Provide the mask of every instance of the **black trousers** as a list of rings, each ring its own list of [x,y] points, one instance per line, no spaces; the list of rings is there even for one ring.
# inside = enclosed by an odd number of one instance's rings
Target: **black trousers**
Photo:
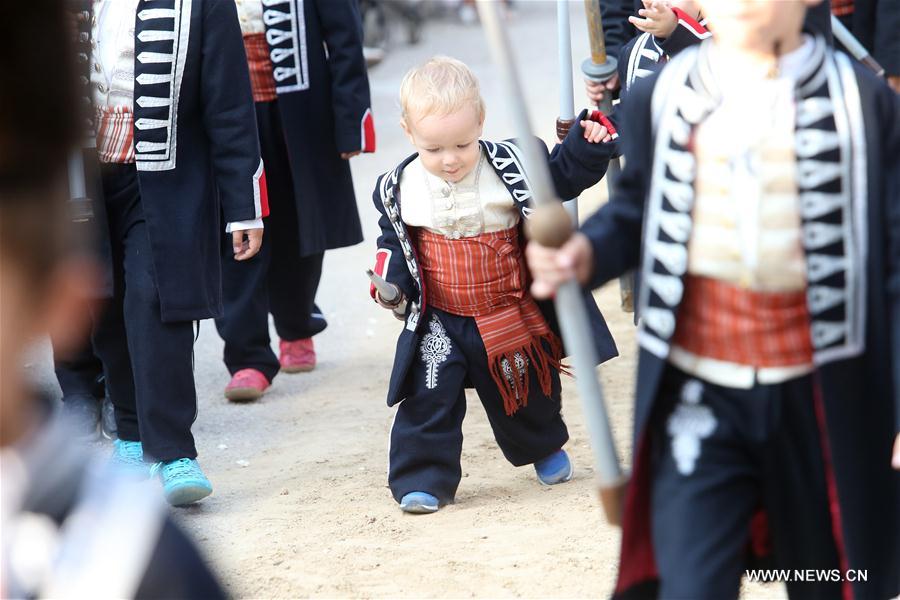
[[[776,569],[840,569],[840,563],[832,529],[823,450],[815,412],[812,376],[805,376],[779,385],[758,385],[748,390],[726,388],[695,379],[670,366],[664,376],[659,408],[650,425],[652,468],[652,526],[655,557],[660,577],[660,598],[724,599],[738,597],[740,580],[745,571],[751,519],[760,507],[766,512],[773,543],[774,565]],[[841,588],[838,582],[807,583],[787,582],[791,598],[841,598]]]
[[[119,438],[130,441],[141,441],[146,456],[162,461],[197,457],[191,429],[197,410],[197,403],[193,372],[193,322],[163,323],[159,295],[147,226],[143,212],[135,165],[110,164],[104,166],[102,175],[112,254],[114,279],[114,296],[98,320],[94,335],[94,347],[103,364],[111,400],[114,404]]]
[[[85,345],[72,355],[63,357],[57,356],[54,349],[54,359],[55,373],[63,395],[62,399],[64,403],[67,398],[77,395],[92,396],[99,400],[103,399],[105,392],[103,380],[103,367],[102,363],[95,353],[90,340],[86,340]]]
[[[453,501],[461,478],[462,425],[466,410],[465,388],[468,381],[474,386],[484,407],[497,442],[506,459],[515,466],[531,464],[552,454],[568,441],[568,432],[561,413],[559,373],[554,373],[551,397],[544,396],[533,370],[529,368],[530,378],[528,403],[511,416],[506,414],[502,397],[488,369],[486,350],[473,318],[457,316],[435,309],[429,309],[428,332],[423,336],[417,356],[408,373],[413,392],[398,405],[390,437],[389,485],[396,501],[411,491],[429,492],[444,503]]]
[[[272,314],[276,330],[281,339],[289,341],[310,338],[324,330],[327,324],[315,304],[315,298],[321,277],[324,252],[302,257],[300,251],[298,218],[293,184],[277,103],[256,103],[262,155],[265,167],[271,217],[266,219],[263,245],[258,255],[247,261],[234,261],[230,233],[223,237],[222,251],[224,306],[224,317],[216,320],[217,328],[225,343],[224,361],[231,374],[245,368],[254,368],[260,371],[271,381],[279,370],[279,363],[270,346],[268,315]]]

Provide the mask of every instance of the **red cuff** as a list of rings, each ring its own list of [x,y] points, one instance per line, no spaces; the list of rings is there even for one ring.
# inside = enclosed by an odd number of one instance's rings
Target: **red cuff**
[[[608,132],[612,139],[618,139],[618,134],[616,128],[608,117],[602,112],[598,110],[593,110],[589,115],[589,120],[597,122],[601,124],[607,128]]]
[[[677,8],[671,8],[675,13],[679,23],[685,27],[694,35],[699,38],[704,38],[709,37],[710,33],[705,26],[689,15],[681,9]]]
[[[371,109],[366,109],[361,121],[361,151],[365,153],[371,153],[375,152],[376,146],[376,141],[374,121]]]
[[[382,248],[376,251],[376,260],[373,272],[384,279],[386,275],[392,251],[391,250]],[[374,284],[370,284],[370,294],[373,299],[375,299],[376,291]]]

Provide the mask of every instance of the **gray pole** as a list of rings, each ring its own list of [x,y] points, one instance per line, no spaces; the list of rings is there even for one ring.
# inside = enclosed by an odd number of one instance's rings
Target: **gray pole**
[[[567,134],[569,129],[574,123],[575,118],[574,103],[573,67],[572,60],[570,22],[568,0],[557,0],[558,55],[560,76],[559,81],[559,110],[556,125],[557,138],[561,141]],[[564,203],[574,223],[578,224],[578,197],[564,201]]]
[[[555,305],[563,336],[576,373],[576,382],[590,438],[602,501],[608,522],[617,524],[621,523],[621,503],[626,479],[621,468],[612,435],[601,386],[595,372],[597,357],[587,312],[579,283],[573,279],[559,287],[555,299]],[[571,236],[572,222],[557,200],[552,186],[550,174],[538,140],[532,136],[527,109],[508,40],[495,3],[490,0],[478,0],[478,8],[497,67],[502,75],[515,124],[515,132],[522,145],[524,160],[536,210],[531,219],[534,231],[540,230],[551,235],[538,237],[540,242],[558,246]],[[561,230],[554,224],[567,223]]]

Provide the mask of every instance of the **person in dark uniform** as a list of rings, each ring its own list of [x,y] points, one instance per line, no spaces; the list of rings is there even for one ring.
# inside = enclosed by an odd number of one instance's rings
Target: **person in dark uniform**
[[[824,36],[802,33],[804,11],[817,1],[700,0],[714,38],[679,52],[662,70],[636,82],[625,99],[621,135],[627,160],[616,196],[583,224],[581,231],[558,251],[531,244],[527,250],[536,296],[545,297],[572,277],[593,288],[629,270],[641,266],[632,477],[625,497],[621,559],[615,597],[737,598],[750,553],[770,556],[772,567],[788,570],[787,591],[792,598],[893,598],[900,589],[900,324],[900,98],[864,66],[830,47]],[[830,575],[811,579],[795,574],[807,569]]]
[[[92,309],[89,298],[100,277],[99,269],[87,259],[72,223],[66,194],[65,169],[67,159],[84,127],[71,108],[76,102],[74,56],[69,40],[71,31],[62,0],[32,0],[8,4],[0,28],[0,189],[0,485],[3,500],[0,515],[0,598],[72,597],[219,599],[226,595],[195,546],[168,517],[161,498],[70,442],[72,433],[50,415],[50,403],[36,394],[23,363],[36,336],[51,336],[59,352],[66,353],[86,345]],[[41,44],[33,43],[39,33]]]
[[[844,25],[871,53],[874,59],[884,68],[887,81],[894,91],[900,93],[900,2],[889,0],[832,0],[831,11]]]
[[[360,153],[375,151],[375,135],[365,61],[362,50],[362,25],[356,0],[310,0],[301,3],[236,0],[249,62],[259,131],[273,216],[268,222],[267,241],[257,259],[238,264],[233,261],[224,262],[225,312],[215,323],[225,343],[224,361],[232,377],[225,391],[226,397],[239,402],[259,398],[279,371],[289,373],[308,372],[316,367],[316,355],[312,338],[328,326],[315,302],[325,250],[360,244],[363,238],[348,160]],[[279,339],[279,357],[270,348],[268,316],[271,312]]]
[[[97,221],[110,245],[113,296],[95,325],[93,345],[104,365],[107,387],[115,407],[118,435],[113,458],[140,469],[153,462],[152,473],[159,475],[167,501],[177,506],[193,503],[212,493],[212,486],[199,466],[191,427],[198,413],[193,368],[194,321],[222,316],[221,236],[228,234],[232,253],[226,260],[247,260],[258,252],[263,235],[262,220],[268,209],[248,71],[234,3],[209,0],[95,0],[93,7],[89,75],[96,114],[96,148],[101,167],[103,200],[96,205]]]

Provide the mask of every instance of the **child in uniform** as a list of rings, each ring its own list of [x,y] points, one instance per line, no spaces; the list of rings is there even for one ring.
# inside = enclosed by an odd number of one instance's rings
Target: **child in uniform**
[[[560,413],[560,370],[563,353],[550,306],[540,307],[528,293],[523,258],[522,218],[528,216],[531,192],[516,141],[494,143],[481,140],[485,111],[477,80],[464,63],[440,56],[408,72],[401,86],[402,127],[418,152],[378,179],[373,199],[382,216],[375,271],[397,289],[407,301],[388,394],[388,405],[399,404],[391,435],[389,484],[404,512],[433,512],[453,499],[461,477],[460,460],[466,386],[475,386],[498,442],[506,458],[516,466],[533,464],[540,482],[550,485],[570,480],[573,470],[563,446],[569,437]],[[609,159],[606,128],[582,114],[580,122],[549,159],[559,197],[571,198],[603,177]],[[615,345],[599,312],[591,299],[592,319],[601,362],[616,355]],[[373,286],[373,298],[396,311],[397,302],[387,303]]]
[[[737,598],[747,542],[768,530],[775,567],[791,572],[787,585],[790,597],[895,597],[900,589],[900,318],[900,101],[884,83],[847,56],[829,48],[824,37],[802,34],[805,7],[817,0],[770,2],[762,0],[702,1],[714,38],[679,54],[661,72],[635,84],[625,103],[623,145],[627,160],[616,199],[606,205],[559,252],[533,244],[527,249],[535,296],[544,297],[570,276],[596,287],[630,269],[641,266],[639,345],[632,481],[626,496],[617,597],[635,594],[674,598]],[[808,569],[832,574],[812,581],[794,574]]]

